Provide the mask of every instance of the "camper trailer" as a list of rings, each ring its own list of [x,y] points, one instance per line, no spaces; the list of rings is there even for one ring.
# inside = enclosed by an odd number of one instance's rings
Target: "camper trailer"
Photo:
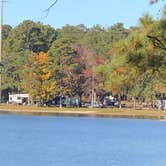
[[[29,102],[29,94],[9,94],[9,99],[8,103],[13,104],[28,104]]]

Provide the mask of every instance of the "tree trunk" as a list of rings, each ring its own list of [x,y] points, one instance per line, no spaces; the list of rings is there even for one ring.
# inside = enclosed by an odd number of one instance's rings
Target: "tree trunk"
[[[82,107],[82,94],[80,94],[79,97],[79,105],[77,106]]]
[[[119,109],[123,108],[122,107],[121,100],[121,94],[118,94],[118,101]]]
[[[136,97],[134,95],[133,100],[133,104],[134,102],[133,106],[134,104],[134,110],[136,110]]]

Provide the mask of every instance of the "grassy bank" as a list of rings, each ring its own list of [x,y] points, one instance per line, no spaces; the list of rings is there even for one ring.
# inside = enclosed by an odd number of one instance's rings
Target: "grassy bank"
[[[10,105],[0,105],[0,113],[3,114],[13,114],[32,115],[39,115],[58,116],[82,116],[101,117],[111,117],[128,118],[147,119],[153,119],[162,120],[166,120],[166,111],[154,110],[136,110],[122,109],[102,108],[66,108],[48,107],[44,107],[30,106]]]
[[[166,111],[154,110],[140,110],[122,109],[102,108],[66,108],[48,107],[44,107],[30,106],[10,105],[0,105],[0,113],[3,114],[13,114],[32,115],[39,115],[58,116],[82,116],[101,117],[110,117],[129,118],[148,119],[155,119],[162,120],[166,120]]]

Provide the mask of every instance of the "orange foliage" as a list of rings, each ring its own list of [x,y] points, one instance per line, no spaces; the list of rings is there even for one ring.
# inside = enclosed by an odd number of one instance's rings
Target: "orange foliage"
[[[38,58],[37,56],[38,60],[37,58],[39,64],[44,64],[47,60],[47,54],[43,52],[41,52],[38,54]]]
[[[143,26],[142,31],[143,33],[147,33],[149,26],[148,22],[147,24],[146,22]]]
[[[29,61],[35,64],[36,65],[42,65],[46,63],[47,59],[47,54],[43,52],[38,53],[40,54],[32,53],[29,55]]]
[[[56,81],[51,81],[49,80],[53,78],[53,71],[51,71],[48,65],[48,61],[47,54],[43,52],[38,53],[40,54],[32,53],[30,54],[28,58],[28,63],[23,65],[24,71],[23,83],[22,87],[32,95],[30,96],[34,96],[35,98],[42,99],[48,99],[54,92],[56,85]]]
[[[159,85],[158,88],[157,88],[160,93],[166,93],[166,87],[162,85]]]
[[[112,76],[114,76],[122,74],[126,72],[126,68],[124,67],[119,67],[117,68],[116,68],[112,74]]]
[[[29,67],[29,65],[28,64],[24,64],[23,67],[25,69]]]
[[[155,50],[153,45],[151,44],[150,43],[147,47],[149,53],[152,54],[153,54]]]
[[[40,75],[38,76],[42,79],[41,80],[45,81],[43,80],[47,80],[52,76],[52,72],[50,70],[42,69]]]

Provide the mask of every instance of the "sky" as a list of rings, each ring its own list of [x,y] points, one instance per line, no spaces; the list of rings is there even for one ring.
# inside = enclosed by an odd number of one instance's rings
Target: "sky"
[[[66,25],[66,24],[75,25],[83,24],[87,27],[91,27],[97,24],[99,24],[105,28],[117,23],[122,22],[127,29],[131,26],[135,26],[139,24],[139,18],[143,16],[144,14],[148,13],[152,14],[154,18],[160,18],[161,14],[159,10],[163,5],[164,2],[160,1],[158,4],[152,5],[149,4],[149,0],[124,0],[126,1],[120,0],[59,0],[56,4],[50,11],[47,17],[44,17],[47,15],[43,11],[51,5],[55,0],[7,0],[7,2],[4,2],[3,15],[3,24],[8,24],[14,27],[19,24],[24,20],[30,19],[36,22],[41,22],[44,24],[48,24],[55,28],[60,28]]]

